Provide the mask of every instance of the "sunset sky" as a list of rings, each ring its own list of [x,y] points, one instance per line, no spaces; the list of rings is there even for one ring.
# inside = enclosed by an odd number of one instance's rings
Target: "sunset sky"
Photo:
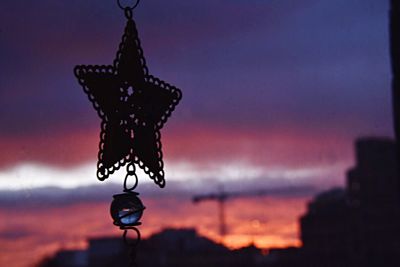
[[[353,163],[353,141],[360,136],[392,136],[390,86],[390,66],[388,46],[388,1],[363,0],[242,0],[166,1],[142,0],[134,14],[150,74],[177,86],[183,93],[183,99],[161,132],[167,184],[165,189],[160,189],[140,173],[140,186],[147,205],[143,229],[146,236],[165,227],[196,227],[204,235],[217,239],[216,203],[204,203],[194,206],[190,203],[190,195],[217,191],[221,185],[227,191],[250,191],[261,188],[273,191],[279,188],[293,188],[283,193],[261,198],[237,199],[228,202],[229,234],[226,241],[229,246],[245,245],[253,241],[261,247],[299,245],[297,219],[305,212],[307,201],[319,191],[343,185],[345,172]],[[0,4],[0,189],[0,245],[0,265],[22,267],[67,244],[82,245],[87,236],[119,234],[108,217],[108,197],[122,189],[123,172],[117,173],[104,183],[97,181],[95,174],[100,127],[100,120],[73,74],[73,67],[78,64],[112,64],[121,38],[126,21],[115,0],[25,1],[2,0]],[[75,198],[67,203],[52,203],[53,191],[39,188],[54,186],[73,191],[79,196],[82,187],[91,185],[116,188],[98,198]],[[26,252],[26,245],[36,247],[23,262],[12,260]],[[97,220],[92,229],[87,222],[89,212]],[[252,207],[244,218],[238,211],[241,207]],[[178,209],[177,213],[165,225],[165,216]],[[300,192],[295,188],[310,187],[309,192]],[[59,214],[66,214],[68,220],[60,221]],[[24,203],[31,203],[35,209],[24,208]],[[42,226],[45,220],[49,226],[44,230]]]

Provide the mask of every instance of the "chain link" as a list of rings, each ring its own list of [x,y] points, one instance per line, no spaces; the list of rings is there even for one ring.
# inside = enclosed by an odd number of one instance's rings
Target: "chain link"
[[[140,0],[136,0],[135,4],[134,4],[131,6],[125,6],[125,7],[121,4],[121,0],[117,0],[117,3],[120,8],[125,11],[126,9],[130,9],[131,11],[137,7],[140,2]]]
[[[124,192],[131,192],[135,190],[138,185],[138,177],[136,173],[136,169],[134,163],[133,164],[132,162],[127,165],[126,170],[127,172],[125,177],[123,186],[124,188]],[[134,184],[130,187],[128,187],[128,181],[129,177],[133,177],[134,179]]]

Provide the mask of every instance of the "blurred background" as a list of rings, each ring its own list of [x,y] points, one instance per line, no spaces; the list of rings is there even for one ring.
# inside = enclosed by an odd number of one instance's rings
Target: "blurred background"
[[[168,1],[142,0],[134,14],[150,74],[176,86],[183,91],[183,99],[161,132],[167,185],[161,190],[143,173],[139,173],[139,191],[146,207],[140,230],[145,238],[141,262],[159,243],[161,248],[169,247],[204,255],[212,251],[229,259],[224,263],[260,266],[294,266],[289,260],[303,257],[319,259],[323,254],[357,263],[378,249],[394,248],[398,245],[393,223],[397,215],[394,151],[391,106],[388,17],[389,1],[363,0],[240,0]],[[112,64],[127,20],[114,0],[26,1],[2,0],[0,6],[0,265],[13,267],[50,266],[103,266],[89,261],[100,252],[96,244],[111,253],[121,233],[113,224],[108,212],[112,196],[122,191],[124,171],[117,172],[104,183],[95,179],[100,120],[72,72],[76,64]],[[382,228],[387,230],[371,240],[364,238],[372,227],[377,234]],[[201,246],[188,247],[175,245],[180,240]],[[374,214],[375,224],[367,224],[369,212]],[[167,259],[162,264],[154,262],[147,266],[170,266]],[[213,266],[213,260],[200,266]]]

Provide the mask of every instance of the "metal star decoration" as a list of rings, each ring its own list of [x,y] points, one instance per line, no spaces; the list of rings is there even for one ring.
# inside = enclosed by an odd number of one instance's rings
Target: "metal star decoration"
[[[147,69],[135,23],[132,18],[132,13],[127,14],[128,21],[113,65],[80,65],[75,67],[74,72],[101,119],[101,129],[97,171],[98,180],[104,180],[116,170],[128,163],[136,163],[162,188],[165,184],[160,137],[160,130],[169,117],[181,98],[181,91],[177,88],[148,74]]]

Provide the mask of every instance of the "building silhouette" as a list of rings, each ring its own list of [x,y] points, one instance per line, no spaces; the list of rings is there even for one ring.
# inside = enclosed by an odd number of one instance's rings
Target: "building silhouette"
[[[384,138],[360,138],[355,142],[356,165],[347,172],[346,179],[346,188],[335,188],[319,194],[309,203],[307,213],[300,218],[301,238],[303,245],[300,249],[270,251],[277,256],[273,266],[307,266],[344,267],[349,266],[358,267],[400,266],[400,230],[400,197],[397,183],[398,167],[396,157],[396,143],[390,139]]]
[[[213,267],[221,267],[228,266],[232,267],[247,266],[264,266],[262,261],[264,257],[259,249],[253,246],[246,247],[239,250],[231,250],[204,237],[199,236],[195,230],[190,229],[166,229],[153,235],[147,239],[141,241],[137,249],[137,255],[136,262],[138,266],[159,267],[181,267],[186,266],[198,267],[202,266]],[[129,267],[129,252],[120,237],[113,237],[111,238],[97,238],[89,240],[89,245],[87,250],[61,250],[53,257],[42,262],[37,266],[44,267]]]
[[[347,172],[346,186],[344,190],[336,189],[320,194],[309,204],[308,213],[301,218],[301,236],[303,243],[303,249],[307,254],[316,255],[316,258],[329,259],[331,263],[341,264],[336,266],[400,266],[398,260],[400,253],[400,238],[399,231],[400,223],[399,208],[400,200],[397,183],[398,167],[396,157],[396,143],[390,139],[376,138],[363,138],[356,141],[355,147],[356,155],[356,165]]]
[[[212,266],[281,267],[393,267],[400,266],[400,196],[397,183],[398,167],[396,157],[396,146],[393,140],[385,138],[362,138],[355,141],[356,165],[346,172],[346,188],[335,188],[318,194],[308,205],[307,212],[300,219],[300,234],[303,246],[299,248],[271,249],[268,255],[263,255],[260,250],[252,246],[231,252],[225,247],[199,235],[192,229],[168,229],[156,234],[141,242],[138,251],[137,262],[139,266],[165,267],[196,266]],[[120,238],[90,239],[88,251],[61,251],[53,258],[42,263],[40,267],[90,267],[127,266],[127,251]]]

